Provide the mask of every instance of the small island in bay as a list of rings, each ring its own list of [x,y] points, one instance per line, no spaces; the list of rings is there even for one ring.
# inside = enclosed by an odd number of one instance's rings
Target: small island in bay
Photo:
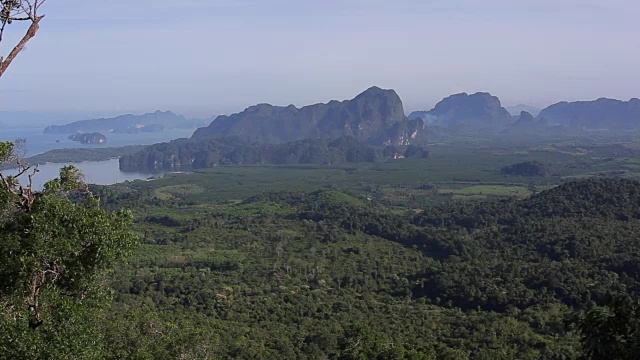
[[[100,133],[96,132],[94,133],[80,133],[69,136],[69,139],[75,141],[79,142],[83,144],[103,144],[107,142],[106,136]]]

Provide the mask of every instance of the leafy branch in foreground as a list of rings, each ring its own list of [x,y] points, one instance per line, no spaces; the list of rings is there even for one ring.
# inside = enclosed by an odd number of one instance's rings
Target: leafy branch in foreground
[[[604,359],[632,360],[640,358],[640,301],[627,295],[608,295],[605,306],[595,307],[580,313],[575,321],[581,336],[581,341],[585,359],[593,360]]]
[[[70,329],[60,332],[60,327],[72,324],[83,325],[78,319],[83,318],[89,313],[97,311],[109,301],[108,288],[104,283],[104,277],[115,265],[130,254],[137,241],[130,229],[133,217],[129,211],[107,212],[99,207],[99,200],[90,193],[80,171],[72,166],[61,168],[59,177],[46,183],[42,190],[34,189],[32,179],[37,173],[37,169],[24,164],[16,154],[14,143],[0,142],[0,163],[11,161],[19,165],[17,175],[10,176],[0,173],[0,342],[0,352],[19,358],[25,357],[38,358],[36,347],[42,351],[43,347],[34,344],[54,344],[58,341],[68,341]],[[28,179],[24,185],[20,181],[25,175]],[[85,346],[78,343],[73,347],[81,348]],[[51,355],[49,351],[41,356]]]

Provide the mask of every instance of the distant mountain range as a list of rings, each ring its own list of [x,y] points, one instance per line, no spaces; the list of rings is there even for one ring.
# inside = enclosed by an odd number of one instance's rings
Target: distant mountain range
[[[13,128],[32,128],[43,127],[54,124],[63,124],[66,122],[75,121],[94,117],[93,118],[116,115],[116,114],[92,112],[41,112],[19,111],[0,111],[0,122],[4,127]]]
[[[521,111],[519,116],[515,119],[506,108],[502,107],[498,98],[487,93],[478,93],[470,95],[463,93],[450,96],[441,101],[432,110],[412,112],[409,116],[409,120],[423,119],[427,127],[459,128],[472,129],[492,129],[523,134],[528,132],[540,134],[551,130],[555,133],[571,132],[589,130],[623,130],[640,129],[640,100],[635,98],[626,102],[618,100],[602,98],[594,101],[562,102],[550,106],[540,111],[537,116],[528,111]],[[522,108],[529,108],[526,106],[518,106]]]
[[[597,129],[604,130],[628,130],[640,128],[640,99],[634,98],[626,102],[613,99],[601,98],[594,101],[562,102],[552,105],[541,111],[538,118],[543,119],[551,125],[558,125],[573,129],[593,130]]]
[[[118,116],[113,118],[105,118],[77,121],[64,125],[53,125],[45,128],[44,133],[49,134],[73,134],[79,132],[101,132],[124,133],[153,132],[164,131],[165,129],[180,128],[187,129],[205,125],[208,121],[204,120],[189,120],[182,116],[169,111],[164,112],[160,111],[153,112],[142,115],[134,115],[130,114]]]
[[[634,99],[628,102],[604,99],[589,102],[559,103],[542,110],[537,117],[525,110],[515,119],[496,97],[488,93],[456,94],[443,99],[432,110],[415,112],[405,117],[402,101],[395,91],[372,87],[351,100],[337,101],[298,108],[292,105],[285,107],[262,104],[252,106],[239,113],[218,117],[207,126],[197,129],[190,139],[181,139],[148,147],[138,153],[121,158],[120,165],[123,170],[168,170],[209,167],[221,164],[294,163],[329,163],[359,161],[373,161],[377,159],[402,157],[416,153],[421,157],[428,156],[428,149],[417,146],[426,144],[426,132],[428,127],[446,129],[455,133],[464,132],[528,137],[565,134],[586,129],[632,129],[640,126],[640,100]],[[141,117],[127,116],[118,118],[121,126],[141,123],[154,117],[149,114]],[[171,113],[155,113],[155,118],[168,118],[171,124],[182,123],[183,118]],[[66,131],[88,130],[84,122],[70,124]],[[410,152],[398,151],[394,146],[413,147]],[[381,157],[378,151],[380,146],[387,146]],[[117,122],[113,118],[109,124]]]
[[[424,123],[421,119],[409,120],[405,115],[401,99],[395,91],[372,87],[351,100],[341,101],[332,101],[326,104],[319,104],[298,108],[294,106],[280,107],[267,104],[261,104],[250,107],[242,112],[228,116],[220,116],[207,127],[199,129],[193,134],[193,140],[234,136],[267,143],[282,143],[312,138],[337,138],[341,136],[349,136],[368,144],[377,145],[409,145],[423,133]]]
[[[411,157],[426,157],[429,153],[425,148],[414,145],[424,140],[424,121],[420,119],[409,120],[405,115],[402,102],[395,91],[372,87],[351,100],[337,101],[298,108],[294,106],[280,107],[267,104],[254,105],[239,113],[228,116],[219,116],[209,126],[198,129],[190,139],[180,139],[167,143],[153,145],[135,154],[120,158],[120,170],[127,171],[146,169],[153,171],[211,167],[221,164],[257,164],[264,163],[287,164],[310,163],[333,164],[341,162],[375,161],[386,158]],[[400,150],[394,146],[408,146],[406,150]],[[371,145],[386,146],[384,151]]]

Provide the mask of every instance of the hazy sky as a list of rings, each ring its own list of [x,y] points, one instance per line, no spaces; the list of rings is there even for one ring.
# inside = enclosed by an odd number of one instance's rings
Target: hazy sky
[[[49,110],[141,112],[163,108],[194,115],[234,112],[257,102],[302,105],[352,97],[372,85],[396,89],[404,101],[406,110],[428,109],[445,96],[457,92],[490,91],[508,105],[523,103],[541,106],[561,100],[594,99],[600,97],[632,98],[640,96],[640,0],[627,0],[234,0],[48,0],[41,31],[0,81],[0,110]],[[7,44],[2,45],[0,53],[7,55]]]

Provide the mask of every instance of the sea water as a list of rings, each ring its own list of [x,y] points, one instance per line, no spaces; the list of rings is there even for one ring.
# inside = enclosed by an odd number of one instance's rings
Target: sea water
[[[27,158],[54,149],[118,147],[132,145],[147,145],[164,142],[183,137],[190,137],[195,129],[178,129],[157,133],[119,134],[105,133],[108,139],[107,144],[83,144],[69,140],[68,135],[58,134],[44,134],[41,128],[14,128],[12,129],[0,129],[0,141],[14,141],[18,139],[26,139],[26,153],[19,154]],[[44,183],[58,176],[60,167],[72,164],[78,167],[83,172],[88,183],[107,185],[123,182],[128,180],[145,179],[160,174],[121,172],[119,168],[118,159],[104,161],[91,161],[76,163],[68,163],[64,164],[54,163],[43,164],[39,166],[39,172],[34,178],[34,185],[37,189],[41,189]],[[4,174],[15,174],[15,170],[3,170]]]
[[[62,167],[69,165],[73,165],[80,169],[84,175],[86,182],[92,184],[107,185],[140,179],[147,179],[154,177],[162,176],[164,174],[158,173],[151,174],[141,172],[137,173],[133,172],[121,172],[119,169],[119,163],[118,159],[103,161],[92,161],[76,163],[52,163],[42,164],[37,167],[38,172],[33,177],[33,185],[35,189],[41,190],[46,182],[59,176],[59,172]],[[15,175],[18,169],[8,169],[1,172],[6,175]],[[27,174],[34,172],[31,170],[21,177],[21,183],[26,184],[28,181]]]

